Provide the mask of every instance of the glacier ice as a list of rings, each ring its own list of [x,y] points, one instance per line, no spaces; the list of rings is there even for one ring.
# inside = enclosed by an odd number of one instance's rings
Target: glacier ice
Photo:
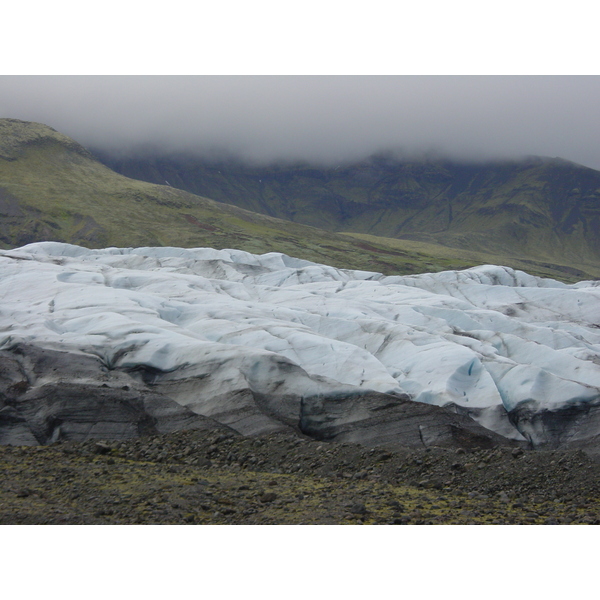
[[[216,419],[242,431],[244,426],[240,408],[249,407],[248,396],[291,421],[298,420],[299,398],[376,392],[427,404],[450,407],[502,435],[541,444],[558,435],[561,440],[576,438],[578,429],[548,431],[543,422],[535,424],[534,416],[600,404],[600,283],[591,281],[570,285],[491,264],[461,271],[405,276],[386,276],[373,272],[344,270],[272,253],[259,256],[237,250],[165,248],[112,248],[93,250],[56,242],[44,242],[0,252],[0,351],[21,344],[95,357],[106,371],[124,371],[196,413]],[[60,372],[39,381],[60,380]]]

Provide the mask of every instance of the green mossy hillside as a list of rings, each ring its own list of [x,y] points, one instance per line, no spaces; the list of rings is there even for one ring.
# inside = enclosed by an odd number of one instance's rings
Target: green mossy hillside
[[[339,267],[398,273],[422,272],[429,257],[388,247],[383,243],[376,243],[366,250],[362,242],[315,228],[289,222],[226,205],[165,185],[158,185],[129,178],[116,173],[98,161],[80,145],[45,125],[6,119],[0,121],[0,247],[9,248],[46,240],[66,242],[94,248],[114,246],[120,247],[162,246],[234,248],[256,253],[277,252]],[[459,261],[456,266],[471,266],[475,264]]]
[[[273,251],[337,267],[382,272],[386,274],[404,274],[465,268],[486,262],[512,266],[536,274],[572,281],[600,277],[599,261],[586,250],[585,236],[581,237],[582,249],[578,261],[569,256],[559,257],[496,248],[483,231],[480,247],[473,246],[474,234],[464,234],[464,245],[471,250],[441,243],[435,236],[414,241],[372,236],[351,229],[346,236],[342,230],[334,232],[327,216],[313,209],[307,194],[299,201],[281,200],[299,211],[291,221],[216,201],[175,187],[133,179],[117,173],[100,162],[78,143],[45,125],[9,119],[0,119],[0,247],[9,248],[46,240],[66,242],[94,248],[114,246],[119,247],[161,246],[235,248],[258,254]],[[271,176],[280,187],[295,177],[318,179],[324,176],[318,169],[305,169],[294,175],[278,167]],[[247,189],[234,177],[226,179],[221,172],[220,186],[226,191],[236,188],[239,196]],[[300,212],[311,216],[309,225],[298,222]],[[362,210],[364,204],[356,200],[352,203]],[[272,199],[271,214],[277,203]],[[354,176],[367,177],[359,171]],[[358,212],[351,218],[359,220]]]
[[[600,172],[559,159],[531,158],[527,160],[465,164],[442,160],[404,162],[388,156],[376,156],[360,163],[323,167],[300,164],[253,166],[233,161],[210,162],[189,156],[126,158],[116,159],[102,154],[101,159],[117,171],[140,179],[164,183],[246,209],[331,231],[423,242],[439,256],[480,253],[492,257],[493,261],[514,264],[520,260],[565,267],[584,273],[596,273],[600,260]]]

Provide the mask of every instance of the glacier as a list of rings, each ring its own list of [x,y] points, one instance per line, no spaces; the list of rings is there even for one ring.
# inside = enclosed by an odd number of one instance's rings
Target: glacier
[[[4,362],[0,424],[25,426],[27,411],[49,386],[72,385],[144,396],[156,415],[171,411],[179,420],[207,419],[249,435],[290,427],[323,436],[327,430],[349,441],[393,441],[399,430],[393,426],[407,403],[426,414],[442,414],[426,407],[439,407],[497,436],[538,447],[594,442],[600,431],[600,281],[585,281],[570,285],[490,264],[465,270],[406,276],[385,276],[380,273],[340,269],[274,253],[255,255],[240,250],[188,249],[170,247],[89,249],[56,242],[42,242],[0,252],[0,349]],[[416,420],[420,443],[428,444],[427,428]],[[58,424],[44,439],[57,439]],[[34,431],[19,439],[41,439]],[[63,438],[70,429],[62,422]],[[174,403],[168,409],[161,399]]]

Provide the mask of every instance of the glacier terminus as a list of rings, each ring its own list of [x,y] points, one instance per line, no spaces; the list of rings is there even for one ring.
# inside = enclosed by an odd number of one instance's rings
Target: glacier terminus
[[[0,350],[4,366],[0,375],[0,441],[7,443],[46,443],[58,439],[136,435],[146,426],[159,432],[185,426],[194,427],[205,418],[248,435],[290,428],[315,437],[372,443],[444,444],[452,427],[538,448],[595,443],[600,430],[600,281],[585,281],[570,285],[491,264],[460,271],[401,276],[339,269],[274,253],[255,255],[240,250],[188,249],[168,247],[91,249],[55,242],[42,242],[0,252]],[[125,412],[137,411],[139,418],[118,417]],[[114,416],[102,425],[102,409]]]

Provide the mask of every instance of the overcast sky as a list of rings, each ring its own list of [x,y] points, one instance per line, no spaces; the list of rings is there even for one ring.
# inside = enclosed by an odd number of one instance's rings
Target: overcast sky
[[[226,151],[254,160],[301,159],[332,162],[359,159],[381,150],[394,149],[410,153],[432,152],[470,159],[539,155],[564,158],[600,170],[600,117],[600,76],[395,76],[0,76],[0,116],[42,122],[72,137],[85,146],[132,152],[145,145],[155,145],[167,150]]]

